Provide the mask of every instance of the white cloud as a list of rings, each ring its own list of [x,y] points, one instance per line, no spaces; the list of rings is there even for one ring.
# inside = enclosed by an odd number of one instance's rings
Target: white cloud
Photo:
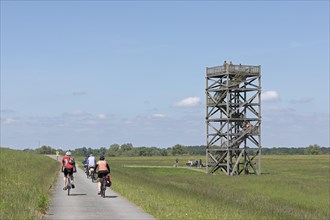
[[[105,120],[109,118],[106,114],[98,114],[97,117],[99,120]]]
[[[201,99],[198,97],[189,97],[187,98],[182,100],[174,104],[175,107],[192,107],[197,106],[201,104]]]
[[[71,116],[85,116],[90,114],[85,112],[78,110],[70,112],[65,112],[64,115]]]
[[[267,91],[261,94],[261,100],[264,101],[274,101],[279,99],[280,98],[277,92],[275,91]]]
[[[94,125],[98,124],[98,122],[94,120],[90,119],[85,121],[84,120],[83,124],[90,125]]]
[[[154,114],[153,113],[152,118],[164,118],[167,116],[165,114],[155,113],[157,114]]]
[[[9,118],[5,118],[0,121],[5,125],[10,125],[15,123],[17,121],[15,119]]]

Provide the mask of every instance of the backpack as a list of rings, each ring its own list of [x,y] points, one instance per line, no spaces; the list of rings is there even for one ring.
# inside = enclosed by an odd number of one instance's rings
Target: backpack
[[[74,158],[70,156],[68,163],[72,165],[76,164],[75,163]]]

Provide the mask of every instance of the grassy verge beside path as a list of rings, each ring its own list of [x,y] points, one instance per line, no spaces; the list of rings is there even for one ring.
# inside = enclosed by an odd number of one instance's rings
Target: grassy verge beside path
[[[7,149],[5,148],[0,148],[0,219],[41,219],[48,207],[49,197],[49,190],[57,175],[60,165],[57,161],[46,156],[33,153]]]
[[[110,163],[112,172],[113,190],[125,197],[158,219],[318,219],[330,219],[330,191],[329,187],[330,181],[330,174],[329,155],[293,156],[280,155],[282,156],[262,156],[262,170],[264,174],[259,176],[254,175],[226,176],[220,172],[213,175],[207,175],[201,172],[195,172],[188,169],[165,168],[151,166],[173,166],[176,157],[131,157],[127,158],[119,157],[107,159]],[[180,165],[183,166],[189,157],[180,157]]]

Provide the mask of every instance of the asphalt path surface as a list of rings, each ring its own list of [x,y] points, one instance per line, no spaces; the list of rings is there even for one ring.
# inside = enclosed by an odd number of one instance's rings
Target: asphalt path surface
[[[63,173],[59,171],[57,181],[52,191],[52,197],[49,209],[44,217],[45,220],[62,219],[154,219],[152,216],[146,213],[139,207],[133,204],[124,198],[117,194],[107,187],[106,193],[106,197],[104,198],[97,194],[97,183],[93,183],[91,179],[87,179],[86,175],[82,170],[78,168],[76,173],[74,173],[74,179],[75,189],[70,190],[70,196],[67,195],[67,191],[63,189],[64,185],[63,180]]]

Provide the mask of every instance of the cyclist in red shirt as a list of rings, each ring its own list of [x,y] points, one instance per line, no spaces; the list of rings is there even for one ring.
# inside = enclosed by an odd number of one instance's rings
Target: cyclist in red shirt
[[[66,187],[67,181],[67,175],[69,174],[71,178],[71,182],[72,188],[75,188],[75,185],[73,183],[73,172],[76,172],[76,169],[75,164],[74,157],[72,156],[70,151],[69,150],[63,158],[62,161],[62,172],[64,172],[64,186],[63,190],[65,190],[68,188]]]
[[[100,195],[101,189],[101,178],[107,176],[108,173],[110,173],[110,169],[109,164],[105,161],[105,157],[102,155],[101,154],[100,159],[96,164],[95,168],[95,172],[98,167],[98,195]]]

